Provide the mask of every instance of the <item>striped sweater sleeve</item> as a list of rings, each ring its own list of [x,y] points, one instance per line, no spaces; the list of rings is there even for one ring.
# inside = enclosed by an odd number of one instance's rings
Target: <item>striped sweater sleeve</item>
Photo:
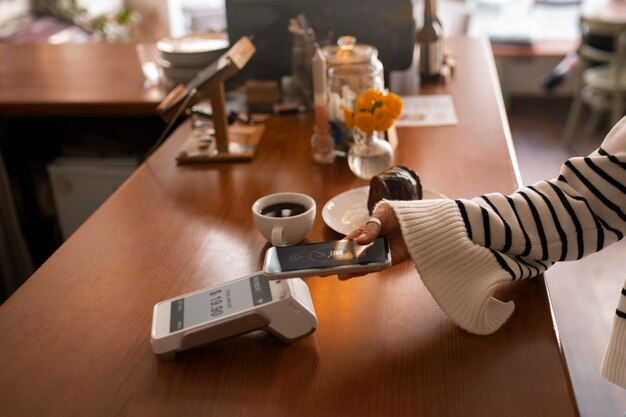
[[[384,201],[380,203],[392,207],[398,218],[410,254],[423,281],[444,312],[461,327],[475,334],[489,334],[501,327],[514,310],[513,302],[503,302],[494,298],[493,294],[498,287],[507,282],[535,277],[545,271],[556,262],[580,259],[584,256],[596,252],[621,239],[626,231],[626,117],[613,128],[599,149],[589,156],[570,159],[562,167],[558,178],[521,188],[512,195],[490,194],[467,200]],[[604,376],[626,388],[626,312],[623,295],[617,310],[611,340],[603,368]]]

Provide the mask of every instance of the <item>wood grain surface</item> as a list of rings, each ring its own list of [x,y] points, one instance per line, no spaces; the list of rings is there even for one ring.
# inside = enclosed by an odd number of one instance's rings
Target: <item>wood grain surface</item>
[[[319,213],[327,200],[342,192],[368,183],[355,177],[342,159],[329,166],[314,165],[309,154],[313,117],[304,114],[270,118],[253,162],[200,165],[176,165],[174,157],[191,129],[184,123],[0,309],[0,415],[99,416],[164,416],[168,415],[249,416],[575,416],[577,410],[543,278],[513,284],[498,293],[503,300],[514,299],[517,310],[501,330],[490,336],[473,336],[454,325],[437,306],[409,261],[379,273],[343,282],[333,277],[307,279],[319,321],[314,334],[287,346],[261,331],[180,354],[174,362],[161,363],[152,355],[149,340],[152,306],[161,300],[220,283],[259,270],[268,245],[255,228],[250,211],[254,200],[272,192],[299,191],[315,197],[319,212],[307,240],[316,241],[341,237],[324,225]],[[419,172],[424,185],[456,199],[492,191],[511,193],[519,184],[511,151],[508,124],[502,108],[488,43],[479,40],[457,39],[446,44],[457,53],[458,71],[446,85],[424,87],[421,92],[452,94],[459,119],[458,126],[398,129],[397,161]]]
[[[27,114],[50,115],[156,115],[156,107],[165,96],[165,90],[161,87],[144,88],[144,79],[133,43],[62,44],[58,45],[43,43],[0,43],[0,115],[23,115]]]

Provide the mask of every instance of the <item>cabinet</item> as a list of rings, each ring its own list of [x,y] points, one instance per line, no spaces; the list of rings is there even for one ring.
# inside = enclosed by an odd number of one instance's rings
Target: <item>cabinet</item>
[[[501,56],[496,56],[495,60],[503,96],[506,103],[512,96],[554,96],[567,97],[573,95],[574,81],[574,75],[570,74],[564,78],[563,82],[555,88],[549,91],[544,89],[541,84],[543,78],[550,74],[555,67],[563,58],[565,54],[562,56],[529,56],[523,57]]]
[[[67,239],[132,173],[137,166],[136,159],[130,158],[58,158],[47,166],[53,196],[56,208],[58,221],[63,239]]]

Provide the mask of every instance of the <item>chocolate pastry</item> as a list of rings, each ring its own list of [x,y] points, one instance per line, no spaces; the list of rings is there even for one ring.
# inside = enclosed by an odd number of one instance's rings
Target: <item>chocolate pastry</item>
[[[394,166],[386,171],[373,177],[370,182],[370,186],[368,200],[367,204],[369,213],[371,214],[376,204],[382,199],[393,200],[418,200],[423,198],[422,188],[419,177],[414,171],[404,166]]]

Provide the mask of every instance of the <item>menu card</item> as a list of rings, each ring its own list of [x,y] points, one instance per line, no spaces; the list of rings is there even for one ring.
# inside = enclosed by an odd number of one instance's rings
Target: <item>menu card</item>
[[[417,96],[402,96],[403,108],[400,118],[394,124],[399,127],[410,126],[436,126],[457,125],[458,121],[453,101],[451,95],[421,95]]]

